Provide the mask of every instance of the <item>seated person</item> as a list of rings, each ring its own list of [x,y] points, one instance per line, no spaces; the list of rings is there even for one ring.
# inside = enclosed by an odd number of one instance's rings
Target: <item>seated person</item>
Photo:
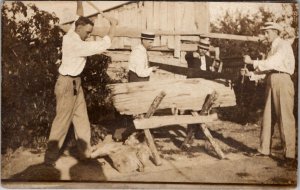
[[[204,71],[210,71],[210,67],[212,67],[214,60],[210,57],[209,56],[209,49],[210,43],[208,38],[204,38],[206,39],[200,39],[200,41],[198,45],[198,48],[196,52],[187,52],[186,56],[185,57],[186,60],[188,65],[188,68],[193,68],[200,69]]]
[[[185,58],[187,62],[188,66],[188,71],[187,78],[203,78],[207,79],[226,78],[226,76],[222,76],[225,74],[221,74],[222,67],[222,63],[219,59],[219,48],[214,48],[215,54],[215,58],[210,57],[209,52],[210,47],[210,43],[208,38],[204,38],[206,39],[200,39],[200,41],[198,45],[198,48],[196,52],[187,52]]]

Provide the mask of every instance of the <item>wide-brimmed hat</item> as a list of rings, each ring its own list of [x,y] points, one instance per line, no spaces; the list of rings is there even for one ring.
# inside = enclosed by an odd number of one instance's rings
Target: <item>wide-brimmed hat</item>
[[[154,32],[146,31],[144,32],[142,32],[141,35],[141,39],[143,39],[154,40],[155,36]]]
[[[205,39],[200,39],[200,41],[198,45],[198,48],[206,50],[209,50],[210,43],[209,38],[203,38]]]
[[[273,22],[266,22],[265,24],[264,22],[263,28],[262,26],[261,30],[266,30],[270,29],[279,30],[277,31],[282,32],[283,28],[280,24]]]

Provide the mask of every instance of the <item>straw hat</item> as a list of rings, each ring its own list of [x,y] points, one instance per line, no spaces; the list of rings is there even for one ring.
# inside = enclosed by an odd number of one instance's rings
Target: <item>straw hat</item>
[[[200,41],[198,45],[198,46],[200,49],[209,50],[210,43],[209,38],[203,38],[205,39],[200,39]]]
[[[152,32],[146,31],[144,32],[142,32],[141,35],[141,39],[143,39],[154,40],[155,36],[156,35]]]
[[[282,32],[283,31],[283,27],[280,25],[274,22],[267,22],[263,24],[265,25],[260,29],[262,30],[266,30],[270,29],[279,30],[277,31]]]

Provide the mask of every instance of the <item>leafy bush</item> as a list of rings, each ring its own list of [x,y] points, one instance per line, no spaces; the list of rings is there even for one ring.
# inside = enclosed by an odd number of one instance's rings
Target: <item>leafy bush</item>
[[[2,96],[1,128],[2,136],[2,153],[6,152],[7,148],[16,149],[21,146],[40,148],[45,147],[55,113],[56,101],[55,103],[54,87],[58,73],[58,69],[61,57],[61,48],[63,32],[57,25],[59,19],[53,14],[40,10],[33,3],[26,6],[21,2],[11,2],[3,4],[2,11]],[[91,122],[96,122],[99,117],[107,113],[109,108],[108,91],[105,86],[110,80],[106,72],[110,58],[103,55],[95,55],[88,59],[83,75],[83,87],[85,92],[89,115],[91,116]]]
[[[82,76],[83,82],[83,87],[85,94],[85,98],[87,103],[89,118],[91,123],[97,123],[101,120],[103,116],[105,116],[110,113],[114,109],[109,98],[110,91],[108,89],[106,84],[115,82],[111,80],[107,73],[108,64],[111,63],[111,58],[105,55],[93,55],[95,56],[88,57],[86,67],[82,73],[83,77]]]
[[[1,123],[2,141],[2,152],[8,147],[15,149],[22,145],[25,146],[39,146],[49,132],[51,122],[48,122],[54,117],[55,109],[55,99],[53,91],[58,65],[55,64],[60,57],[60,48],[62,33],[60,29],[53,24],[58,23],[59,19],[53,15],[39,9],[34,5],[25,6],[22,2],[14,2],[10,3],[4,3],[2,9],[2,91],[2,119]]]

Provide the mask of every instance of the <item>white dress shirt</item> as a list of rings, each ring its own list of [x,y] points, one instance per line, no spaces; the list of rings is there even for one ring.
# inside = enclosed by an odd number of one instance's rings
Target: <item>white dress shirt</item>
[[[292,47],[291,46],[289,42],[278,37],[272,42],[271,49],[267,56],[268,57],[264,60],[257,60],[253,61],[253,67],[259,71],[269,71],[274,70],[278,71],[285,72],[291,75],[294,73],[295,65],[295,60]]]
[[[67,33],[63,38],[62,49],[62,63],[59,68],[59,73],[63,75],[68,75],[75,76],[80,75],[84,68],[86,63],[86,57],[89,56],[96,54],[100,54],[111,46],[111,40],[109,36],[105,36],[101,41],[82,41],[80,37],[75,31],[75,22],[74,22],[71,27],[69,31]]]
[[[206,71],[206,60],[205,56],[200,56],[201,62],[201,64],[200,69]]]
[[[193,57],[195,58],[199,58],[201,61],[200,69],[206,71],[206,59],[205,55],[201,56],[198,52],[193,52]]]
[[[153,70],[152,68],[148,66],[148,58],[147,51],[143,45],[141,44],[140,44],[133,49],[130,55],[128,69],[135,73],[140,77],[146,77],[150,76],[150,75]]]

